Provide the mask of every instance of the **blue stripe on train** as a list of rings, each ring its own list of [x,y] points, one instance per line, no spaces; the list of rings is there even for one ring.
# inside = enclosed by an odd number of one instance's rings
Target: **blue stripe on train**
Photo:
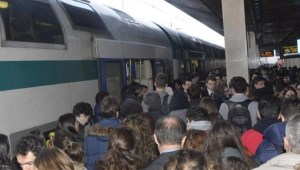
[[[97,79],[98,77],[97,64],[96,60],[65,60],[61,61],[0,61],[0,91],[32,87],[57,84]]]

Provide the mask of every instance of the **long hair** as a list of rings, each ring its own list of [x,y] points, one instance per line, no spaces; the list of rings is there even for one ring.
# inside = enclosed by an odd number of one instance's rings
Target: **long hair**
[[[241,156],[241,159],[245,161],[250,166],[256,166],[253,164],[253,160],[250,159],[242,145],[238,134],[234,127],[228,122],[224,121],[218,121],[213,124],[212,128],[209,133],[204,146],[204,151],[206,159],[210,162],[215,162],[221,165],[222,159],[222,152],[223,152],[225,148],[232,148],[237,149]]]
[[[199,107],[204,108],[209,112],[207,113],[218,112],[218,110],[215,100],[210,97],[204,97],[200,100]]]
[[[149,120],[145,117],[141,115],[129,115],[123,120],[123,124],[132,130],[135,136],[136,142],[135,148],[135,152],[138,156],[139,155],[149,162],[155,159],[158,155],[158,151],[155,143],[153,139],[152,138],[153,135]]]
[[[8,137],[6,135],[2,134],[0,134],[0,165],[10,165],[10,158],[9,160],[10,154],[10,148],[8,140]]]
[[[38,155],[34,162],[34,166],[39,170],[50,170],[48,169],[55,170],[74,170],[74,166],[69,156],[64,152],[58,148],[54,147],[50,147],[42,150]]]
[[[99,170],[122,170],[126,169],[135,170],[143,169],[144,167],[143,162],[141,158],[132,153],[134,149],[135,142],[135,138],[133,133],[130,129],[123,127],[119,127],[121,128],[117,128],[109,135],[108,151],[104,158],[98,161],[96,169]]]
[[[206,132],[201,130],[191,129],[192,130],[188,130],[187,133],[185,142],[183,146],[183,149],[189,149],[201,152],[203,152],[204,144],[207,137],[207,136]]]
[[[77,134],[76,128],[75,126],[76,118],[74,114],[70,113],[67,113],[59,117],[58,122],[57,130],[63,130],[67,131],[72,134],[75,135]]]

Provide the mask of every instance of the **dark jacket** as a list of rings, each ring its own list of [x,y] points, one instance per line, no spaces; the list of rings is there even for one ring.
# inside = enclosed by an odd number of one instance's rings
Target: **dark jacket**
[[[169,157],[175,154],[178,151],[171,151],[173,152],[169,152],[160,154],[160,156],[151,163],[145,170],[162,170],[164,169],[164,165],[169,161]]]
[[[265,163],[266,162],[272,158],[284,152],[284,144],[285,130],[287,122],[280,122],[272,125],[268,128],[265,131],[263,135],[264,137],[264,139],[258,147],[254,156],[255,161],[259,164]]]
[[[106,119],[101,119],[98,123],[94,125],[89,129],[88,136],[86,137],[85,144],[84,155],[85,159],[85,163],[88,170],[94,170],[95,168],[96,163],[99,159],[103,158],[106,153],[108,149],[108,139],[109,134],[112,130],[120,125],[120,123],[118,119],[114,118],[110,118]]]

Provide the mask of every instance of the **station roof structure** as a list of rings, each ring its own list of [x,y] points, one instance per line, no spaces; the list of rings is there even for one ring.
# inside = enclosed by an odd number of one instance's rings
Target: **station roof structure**
[[[254,31],[256,35],[257,42],[261,51],[264,50],[279,49],[280,45],[287,45],[291,43],[295,43],[300,36],[300,1],[298,0],[245,0],[245,6],[246,28],[249,31]],[[178,8],[222,35],[224,35],[223,26],[222,7],[221,0],[165,0],[168,2]]]

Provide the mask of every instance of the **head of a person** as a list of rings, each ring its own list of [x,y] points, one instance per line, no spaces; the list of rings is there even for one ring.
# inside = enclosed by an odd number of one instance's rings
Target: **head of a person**
[[[210,97],[204,97],[200,100],[199,107],[200,107],[205,109],[209,112],[207,113],[218,112],[218,108],[216,104],[215,100]]]
[[[10,147],[9,143],[8,138],[6,135],[2,134],[0,134],[0,164],[3,165],[10,165]]]
[[[247,91],[248,84],[244,78],[239,76],[235,76],[237,77],[233,77],[230,81],[229,86],[235,93],[246,93]]]
[[[206,85],[207,89],[213,92],[214,91],[216,87],[217,81],[215,77],[216,76],[211,76],[213,75],[209,76],[208,76],[206,80]]]
[[[37,136],[33,135],[29,135],[22,137],[17,143],[15,147],[15,152],[17,160],[18,164],[19,163],[23,170],[33,170],[34,168],[34,163],[38,154],[45,148],[45,144],[43,139]]]
[[[203,108],[199,107],[200,108],[196,107],[191,107],[193,108],[189,108],[186,113],[187,122],[189,123],[193,121],[206,121],[204,120],[208,121],[208,114],[209,114],[207,110]]]
[[[156,88],[163,89],[165,89],[168,83],[168,76],[166,74],[162,73],[158,73],[155,78],[155,84]]]
[[[181,150],[176,153],[176,154],[171,156],[168,162],[166,164],[165,163],[164,170],[206,170],[207,168],[206,162],[204,156],[201,152],[199,152],[192,150]]]
[[[148,86],[141,84],[140,86],[139,84],[138,96],[143,96],[146,92],[147,94],[148,88]]]
[[[104,91],[100,91],[96,94],[95,98],[96,104],[100,105],[104,97],[108,96],[110,94],[108,92]]]
[[[223,150],[228,147],[233,148],[238,150],[242,156],[243,159],[247,157],[242,146],[238,133],[234,127],[233,125],[226,121],[218,121],[213,124],[211,129],[208,134],[205,144],[204,148],[204,152],[206,153],[208,160],[212,160],[217,161],[221,159],[222,153]]]
[[[187,97],[183,91],[176,91],[173,95],[171,99],[169,107],[170,107],[170,111],[180,110],[184,109],[188,109],[190,106],[189,102]]]
[[[70,113],[67,113],[59,117],[58,122],[57,130],[58,129],[62,129],[70,132],[74,134],[76,134],[79,130],[79,122],[76,121],[76,116],[74,114]]]
[[[119,107],[119,103],[117,99],[113,97],[109,96],[107,96],[103,98],[101,105],[101,112],[103,116],[103,118],[110,118],[115,117],[115,118],[119,117],[119,112],[120,108]]]
[[[186,91],[187,93],[187,89],[192,85],[192,80],[190,78],[186,77],[182,79],[182,87],[185,93]]]
[[[260,117],[262,119],[266,118],[277,119],[280,113],[281,109],[281,103],[279,98],[271,96],[272,97],[264,97],[259,99],[258,104],[258,117]]]
[[[108,146],[108,150],[112,149],[123,149],[129,151],[133,151],[135,148],[135,137],[133,133],[129,128],[124,127],[121,127],[114,129],[109,136]]]
[[[84,154],[83,149],[80,143],[75,142],[75,140],[71,134],[65,131],[61,130],[60,131],[56,131],[53,143],[55,147],[56,147],[62,150],[74,161],[79,163],[83,163],[83,156]]]
[[[265,80],[265,78],[260,76],[256,76],[253,81],[255,89],[261,89],[265,87],[266,78]]]
[[[182,145],[184,142],[185,137],[186,133],[186,125],[184,121],[177,117],[173,116],[164,116],[166,117],[162,117],[156,121],[154,135],[155,141],[158,146],[167,145]]]
[[[125,117],[132,114],[138,114],[143,112],[143,109],[141,105],[137,100],[130,98],[129,98],[124,101],[123,102],[120,107],[120,112],[122,117]]]
[[[147,92],[143,97],[144,104],[145,103],[148,107],[148,111],[151,112],[156,111],[161,109],[161,100],[159,94],[156,92]]]
[[[223,158],[222,159],[221,169],[228,170],[249,170],[251,169],[244,160],[235,156],[232,156]]]
[[[199,100],[200,98],[201,93],[200,88],[198,84],[192,84],[187,90],[187,94],[190,100]]]
[[[90,104],[85,102],[79,102],[81,103],[77,103],[73,108],[73,113],[76,117],[76,120],[82,125],[86,125],[88,122],[90,118],[93,114],[93,110]]]
[[[295,88],[291,86],[287,86],[284,90],[283,93],[283,97],[286,98],[297,97],[298,93],[297,95],[297,92]]]
[[[155,143],[152,138],[153,132],[150,124],[150,120],[146,117],[141,114],[137,114],[139,115],[130,115],[123,119],[123,125],[131,129],[135,137],[136,144],[135,145],[135,153],[143,157],[145,160],[150,161],[154,160],[158,155],[157,147],[156,147]]]
[[[189,149],[201,152],[203,152],[204,145],[207,135],[207,133],[205,131],[193,129],[191,129],[187,131],[186,139],[184,145],[183,144],[183,149]]]
[[[215,124],[214,123],[219,121],[223,121],[223,119],[222,115],[218,112],[213,112],[209,113],[209,122],[210,120],[211,124]]]
[[[280,112],[281,120],[284,121],[288,121],[292,120],[294,116],[300,115],[300,99],[299,99],[295,97],[291,98],[288,98],[284,100],[281,108],[281,114]]]
[[[287,152],[292,152],[298,154],[300,154],[300,115],[297,115],[291,120],[287,123],[286,128],[286,136],[284,139],[284,146]]]
[[[219,73],[215,74],[214,76],[216,79],[216,83],[217,85],[222,84],[222,80],[223,78],[221,74]]]
[[[74,170],[74,166],[69,156],[64,152],[60,149],[55,147],[50,147],[48,148],[44,148],[38,155],[34,162],[34,165],[35,169],[40,170]]]
[[[172,87],[173,91],[177,91],[182,89],[182,81],[179,79],[175,79],[172,84]]]

